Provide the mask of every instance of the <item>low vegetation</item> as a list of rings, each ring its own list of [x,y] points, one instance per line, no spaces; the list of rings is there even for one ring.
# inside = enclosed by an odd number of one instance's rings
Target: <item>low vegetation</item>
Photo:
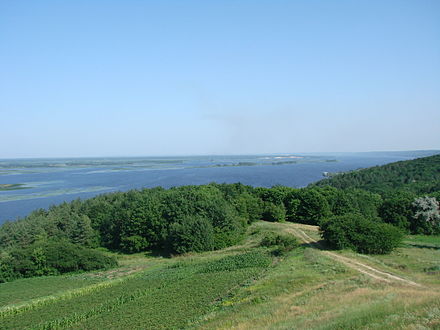
[[[263,237],[261,241],[260,246],[267,247],[276,247],[272,252],[276,255],[281,255],[286,253],[299,246],[299,242],[295,237],[291,235],[272,233],[268,233]]]
[[[141,271],[110,286],[99,285],[97,290],[80,289],[85,293],[70,296],[66,298],[61,295],[45,303],[28,306],[23,304],[12,312],[5,308],[0,308],[0,320],[3,328],[35,328],[39,329],[60,328],[96,328],[97,324],[99,328],[181,328],[199,319],[206,313],[214,309],[222,298],[258,278],[272,262],[272,257],[264,250],[258,249],[250,252],[242,251],[235,254],[228,253],[208,256],[204,258],[194,257],[181,258],[177,260],[168,259],[155,267]],[[141,262],[148,263],[149,259],[145,258]]]
[[[0,254],[0,283],[19,278],[48,275],[57,275],[70,272],[86,271],[111,268],[117,265],[115,258],[107,256],[97,250],[86,248],[63,241],[38,241],[24,248],[14,248],[5,253]]]
[[[340,216],[335,216],[321,223],[322,236],[331,247],[338,249],[352,249],[360,253],[373,254],[385,254],[389,253],[394,249],[399,246],[403,238],[403,234],[400,229],[388,224],[376,221],[366,219],[356,214],[348,214]]]
[[[301,229],[310,236],[319,237],[317,227],[290,223],[274,223],[258,221],[249,226],[242,244],[226,249],[186,255],[173,258],[161,258],[142,255],[118,255],[120,266],[112,270],[71,275],[31,278],[0,284],[0,322],[2,329],[61,329],[124,328],[130,329],[161,328],[168,329],[179,328],[226,329],[234,327],[244,329],[285,328],[329,329],[360,328],[373,324],[386,329],[411,327],[416,328],[435,328],[439,323],[440,296],[438,292],[439,280],[432,270],[438,263],[440,250],[423,248],[424,244],[440,247],[440,241],[432,235],[428,243],[423,240],[424,236],[409,236],[404,245],[392,254],[367,257],[344,251],[341,256],[383,271],[415,280],[424,286],[412,286],[402,282],[390,283],[370,277],[331,258],[321,248],[299,245],[291,230]],[[283,242],[293,242],[287,246],[294,247],[280,256],[271,252]],[[110,278],[115,271],[128,265],[137,271]]]

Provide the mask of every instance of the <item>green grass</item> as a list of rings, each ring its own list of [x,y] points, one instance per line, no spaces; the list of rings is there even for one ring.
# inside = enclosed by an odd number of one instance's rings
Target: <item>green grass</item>
[[[423,251],[419,248],[400,249],[389,256],[369,257],[346,251],[342,253],[384,271],[399,270],[387,265],[383,258],[388,258],[387,262],[398,262],[401,255],[406,254],[407,270],[393,273],[404,273],[409,278],[415,278],[425,287],[419,288],[402,285],[379,282],[344,266],[327,257],[316,249],[307,247],[294,250],[251,286],[240,289],[234,297],[224,303],[220,308],[209,314],[194,327],[208,329],[227,329],[231,328],[248,329],[347,329],[370,328],[390,329],[410,327],[417,328],[429,328],[435,325],[440,326],[440,295],[438,290],[440,283],[430,280],[426,275],[420,262],[432,262],[440,260],[434,250]],[[258,223],[260,232],[265,229],[276,230],[272,227],[287,228],[289,224],[274,224]],[[303,231],[318,237],[319,233],[302,227]]]
[[[142,254],[118,256],[121,267],[112,270],[72,275],[26,279],[0,285],[0,329],[179,329],[183,328],[222,329],[236,328],[245,329],[342,329],[375,328],[385,329],[406,328],[440,328],[440,278],[425,270],[440,261],[440,250],[430,247],[437,244],[436,237],[410,236],[403,247],[386,256],[364,256],[347,250],[338,253],[375,267],[417,281],[423,287],[415,287],[379,282],[337,262],[315,247],[301,246],[277,258],[271,253],[273,248],[259,247],[261,239],[269,232],[288,234],[289,224],[258,222],[249,227],[247,239],[240,244],[223,250],[170,258],[149,257]],[[307,235],[319,237],[316,228],[298,225]]]
[[[128,279],[107,287],[103,287],[88,294],[75,296],[65,299],[53,300],[41,306],[21,312],[1,317],[2,329],[27,328],[46,328],[70,326],[80,328],[141,328],[182,327],[187,323],[200,317],[216,305],[223,297],[236,288],[254,279],[268,267],[271,259],[264,249],[221,257],[215,255],[199,260],[193,257],[181,258],[164,262],[156,267],[139,272]]]
[[[440,235],[429,235],[431,236],[425,235],[408,235],[404,241],[405,243],[415,245],[419,245],[421,246],[426,245],[429,247],[436,247],[440,250]]]
[[[66,290],[72,290],[92,285],[103,281],[103,278],[79,275],[69,276],[58,276],[42,277],[22,279],[11,282],[0,284],[0,308],[6,305],[17,304],[33,299],[45,296],[55,295]]]

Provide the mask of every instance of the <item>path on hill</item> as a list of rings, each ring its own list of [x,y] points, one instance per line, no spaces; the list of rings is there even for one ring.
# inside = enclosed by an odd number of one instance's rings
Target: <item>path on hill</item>
[[[332,259],[337,261],[368,276],[377,280],[389,283],[394,282],[398,282],[403,283],[414,286],[421,287],[421,285],[417,283],[387,272],[381,271],[375,268],[360,262],[355,259],[346,257],[334,252],[328,251],[323,250],[321,244],[315,239],[306,234],[301,228],[302,227],[316,231],[319,230],[317,226],[291,224],[287,230],[289,232],[297,237],[305,243],[320,249],[322,253],[326,255]]]

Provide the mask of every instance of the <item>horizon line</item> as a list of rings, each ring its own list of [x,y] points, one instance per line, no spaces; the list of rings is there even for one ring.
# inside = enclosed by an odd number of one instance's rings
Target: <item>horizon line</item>
[[[315,154],[341,154],[364,153],[392,153],[415,152],[440,152],[440,149],[410,149],[408,150],[381,150],[359,151],[337,151],[305,152],[285,152],[263,153],[234,153],[226,154],[228,153],[204,154],[171,154],[149,155],[112,155],[90,156],[48,156],[26,157],[0,157],[0,160],[20,160],[43,159],[83,159],[116,158],[157,158],[162,157],[166,158],[175,157],[203,157],[238,156],[257,156],[280,155],[298,155],[307,154],[311,155]]]

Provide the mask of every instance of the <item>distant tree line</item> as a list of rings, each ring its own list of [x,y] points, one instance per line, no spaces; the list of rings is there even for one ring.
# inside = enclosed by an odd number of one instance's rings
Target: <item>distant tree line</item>
[[[316,186],[321,187],[329,185],[340,189],[357,188],[366,190],[384,195],[392,193],[396,190],[401,190],[412,193],[417,195],[434,193],[440,191],[440,154],[437,155],[405,161],[401,161],[379,166],[337,174],[312,184],[311,186]]]

